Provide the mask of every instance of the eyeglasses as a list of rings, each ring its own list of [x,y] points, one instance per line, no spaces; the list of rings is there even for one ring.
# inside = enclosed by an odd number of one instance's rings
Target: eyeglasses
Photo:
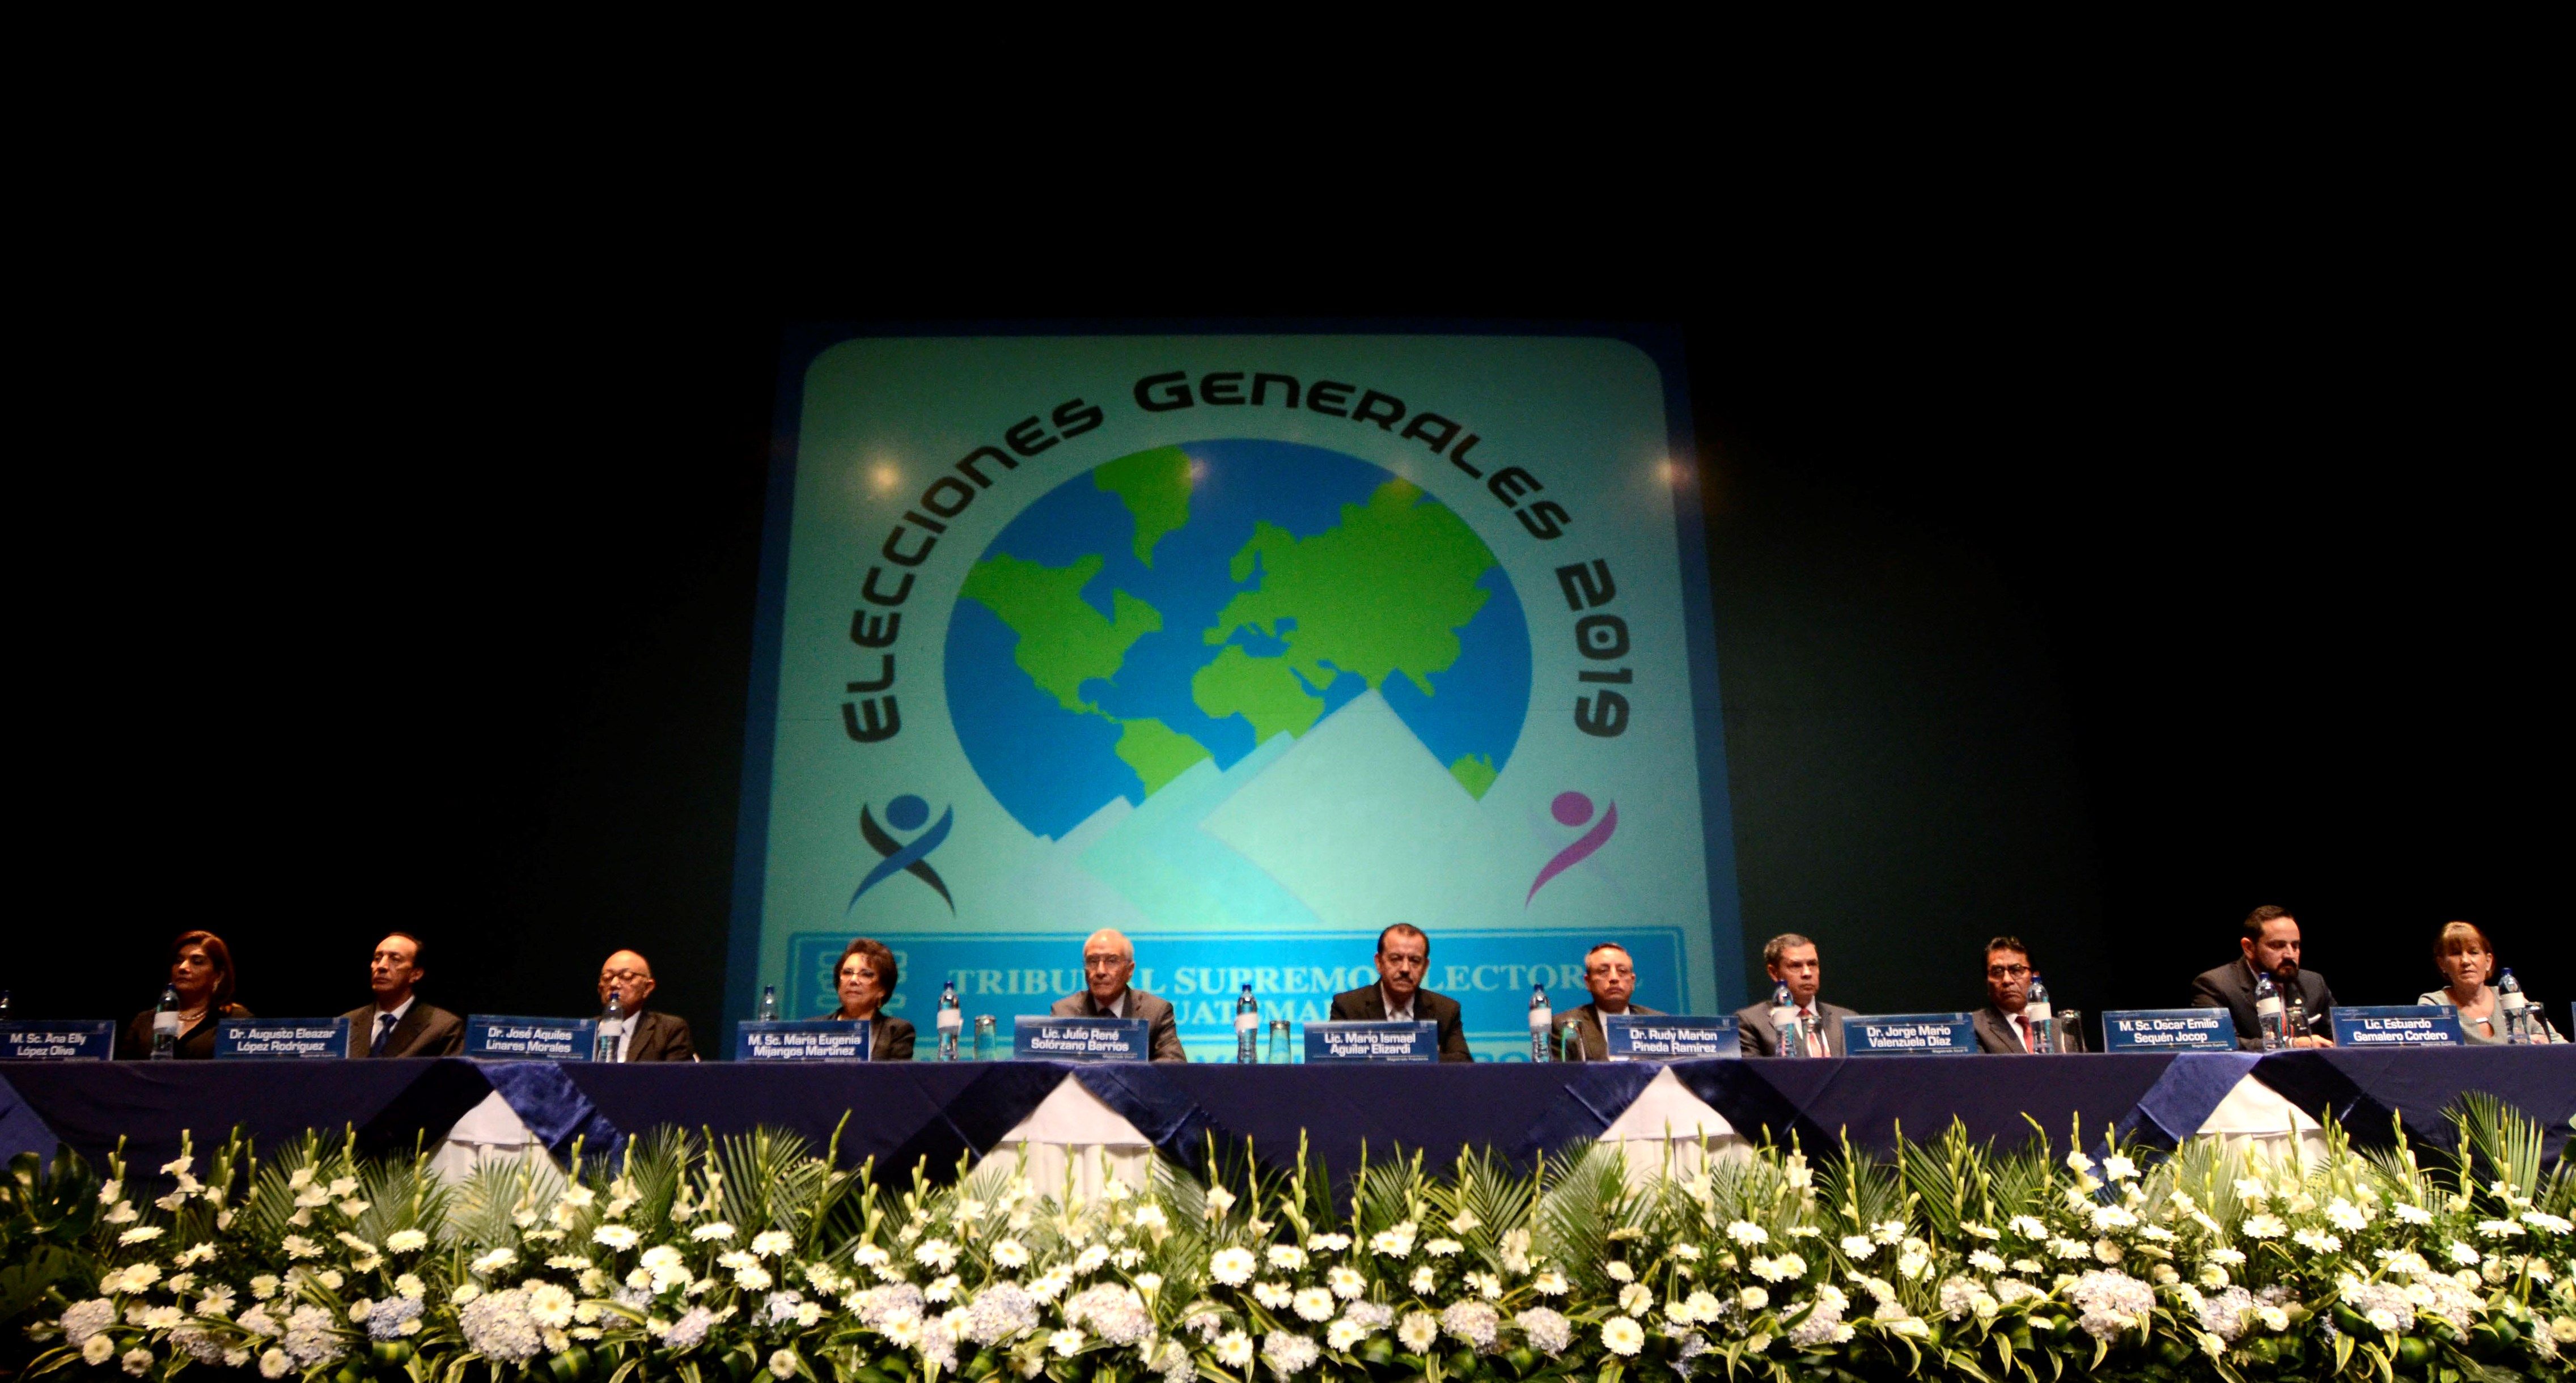
[[[631,970],[617,970],[613,971],[603,971],[600,978],[603,982],[622,983],[651,978],[648,973]]]
[[[1986,973],[1989,978],[1996,979],[2017,978],[2031,973],[2031,968],[2026,965],[2011,965],[2009,966],[1988,966]]]
[[[1126,956],[1085,956],[1084,967],[1087,972],[1112,970],[1130,962]]]
[[[1587,973],[1600,977],[1628,977],[1634,974],[1633,967],[1627,965],[1605,964],[1590,967]]]

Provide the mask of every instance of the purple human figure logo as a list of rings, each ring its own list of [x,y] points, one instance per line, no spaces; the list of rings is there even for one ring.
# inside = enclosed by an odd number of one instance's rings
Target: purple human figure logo
[[[1615,803],[1607,804],[1598,823],[1570,845],[1556,854],[1539,872],[1525,897],[1525,909],[1541,888],[1557,875],[1599,850],[1615,832],[1618,818]],[[1556,796],[1551,805],[1551,812],[1557,822],[1568,827],[1580,827],[1591,821],[1594,814],[1594,803],[1582,792],[1569,790]]]

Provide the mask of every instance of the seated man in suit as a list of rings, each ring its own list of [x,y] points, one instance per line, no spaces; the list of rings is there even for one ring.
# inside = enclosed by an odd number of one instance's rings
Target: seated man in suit
[[[1637,981],[1631,956],[1618,943],[1603,943],[1592,948],[1584,958],[1586,986],[1593,1001],[1556,1016],[1557,1031],[1550,1034],[1550,1050],[1555,1060],[1600,1061],[1609,1057],[1602,1017],[1622,1015],[1662,1016],[1659,1011],[1629,1002]],[[1565,1050],[1561,1028],[1569,1020],[1579,1024],[1580,1048],[1570,1056]]]
[[[1375,958],[1380,983],[1334,996],[1327,1016],[1334,1021],[1431,1021],[1436,1023],[1441,1062],[1470,1062],[1474,1059],[1464,1040],[1460,1006],[1456,1001],[1419,987],[1428,969],[1428,935],[1410,924],[1396,923],[1382,930]]]
[[[2231,1010],[2241,1050],[2262,1051],[2261,1029],[2254,1004],[2257,970],[2271,974],[2285,1005],[2295,998],[2304,1010],[2304,1029],[2293,1034],[2294,1047],[2332,1047],[2330,1013],[2335,1000],[2321,975],[2301,969],[2301,933],[2296,919],[2284,908],[2268,905],[2253,909],[2241,926],[2239,959],[2201,974],[2193,980],[2192,1007],[2223,1007]]]
[[[1767,972],[1776,984],[1786,983],[1798,1019],[1807,1026],[1808,1035],[1806,1056],[1844,1056],[1842,1018],[1856,1016],[1853,1010],[1817,1001],[1822,978],[1818,948],[1809,938],[1793,933],[1774,937],[1766,943],[1763,954]],[[1780,1035],[1771,1018],[1772,1001],[1766,996],[1738,1011],[1740,1047],[1743,1056],[1775,1056],[1780,1054]]]
[[[350,1021],[350,1057],[398,1058],[452,1056],[463,1052],[464,1022],[457,1015],[418,1001],[414,988],[427,974],[421,962],[423,947],[417,938],[395,931],[380,941],[371,958],[370,974],[373,1002],[343,1015]]]
[[[1049,1012],[1055,1017],[1108,1017],[1142,1019],[1149,1023],[1149,1059],[1156,1062],[1184,1062],[1188,1060],[1177,1034],[1176,1016],[1170,1003],[1144,990],[1129,987],[1135,964],[1133,945],[1121,932],[1103,928],[1086,939],[1083,950],[1086,990],[1055,1001]]]
[[[1972,1016],[1980,1051],[1988,1053],[2013,1054],[2038,1053],[2041,1049],[2027,1012],[2030,984],[2038,977],[2029,960],[2028,949],[2017,937],[2004,936],[1991,939],[1985,947],[1985,977],[1990,1003]],[[2081,1051],[2083,1036],[2080,1028],[2061,1027],[2056,1050]]]
[[[648,963],[638,952],[621,949],[605,961],[597,985],[603,1012],[611,994],[616,994],[624,1012],[624,1032],[620,1034],[617,1061],[626,1062],[697,1061],[688,1022],[675,1015],[646,1009],[645,1004],[657,986]]]

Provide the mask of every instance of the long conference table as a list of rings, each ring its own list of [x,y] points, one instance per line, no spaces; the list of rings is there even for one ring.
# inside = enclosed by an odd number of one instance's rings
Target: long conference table
[[[765,1126],[794,1130],[820,1147],[838,1131],[843,1164],[876,1158],[880,1175],[906,1176],[919,1158],[941,1177],[965,1154],[985,1154],[1071,1075],[1163,1152],[1195,1167],[1209,1138],[1275,1167],[1294,1161],[1301,1139],[1341,1179],[1368,1157],[1420,1150],[1438,1165],[1465,1148],[1486,1149],[1518,1166],[1603,1133],[1664,1069],[1746,1136],[1826,1153],[1848,1138],[1873,1150],[1941,1135],[1956,1117],[1973,1138],[2015,1148],[2035,1136],[2033,1120],[2058,1144],[2118,1133],[2167,1147],[2192,1136],[2212,1109],[2249,1076],[2316,1120],[2336,1120],[2359,1146],[2389,1145],[2401,1120],[2408,1140],[2447,1149],[2456,1139],[2445,1113],[2467,1091],[2488,1090],[2542,1124],[2547,1158],[2564,1148],[2576,1110],[2576,1046],[2252,1053],[2183,1053],[1699,1061],[1670,1064],[1290,1065],[730,1062],[675,1065],[473,1061],[468,1059],[0,1064],[0,1158],[67,1145],[98,1162],[123,1139],[130,1169],[141,1175],[175,1157],[185,1130],[202,1150],[238,1126],[266,1148],[315,1128],[388,1154],[434,1143],[466,1113],[497,1092],[538,1140],[563,1155],[579,1140],[592,1153],[664,1124],[724,1134]]]

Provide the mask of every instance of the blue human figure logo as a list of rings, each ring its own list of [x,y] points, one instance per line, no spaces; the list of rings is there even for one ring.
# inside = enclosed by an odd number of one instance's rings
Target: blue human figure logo
[[[867,891],[898,873],[909,873],[933,888],[955,913],[955,902],[939,873],[928,863],[926,857],[945,841],[953,825],[953,807],[942,813],[939,820],[908,843],[899,840],[876,822],[869,808],[863,805],[860,821],[861,834],[868,845],[882,857],[858,885],[845,909],[845,915]],[[929,817],[929,805],[919,795],[903,794],[886,803],[885,824],[894,830],[908,834],[920,830]]]

